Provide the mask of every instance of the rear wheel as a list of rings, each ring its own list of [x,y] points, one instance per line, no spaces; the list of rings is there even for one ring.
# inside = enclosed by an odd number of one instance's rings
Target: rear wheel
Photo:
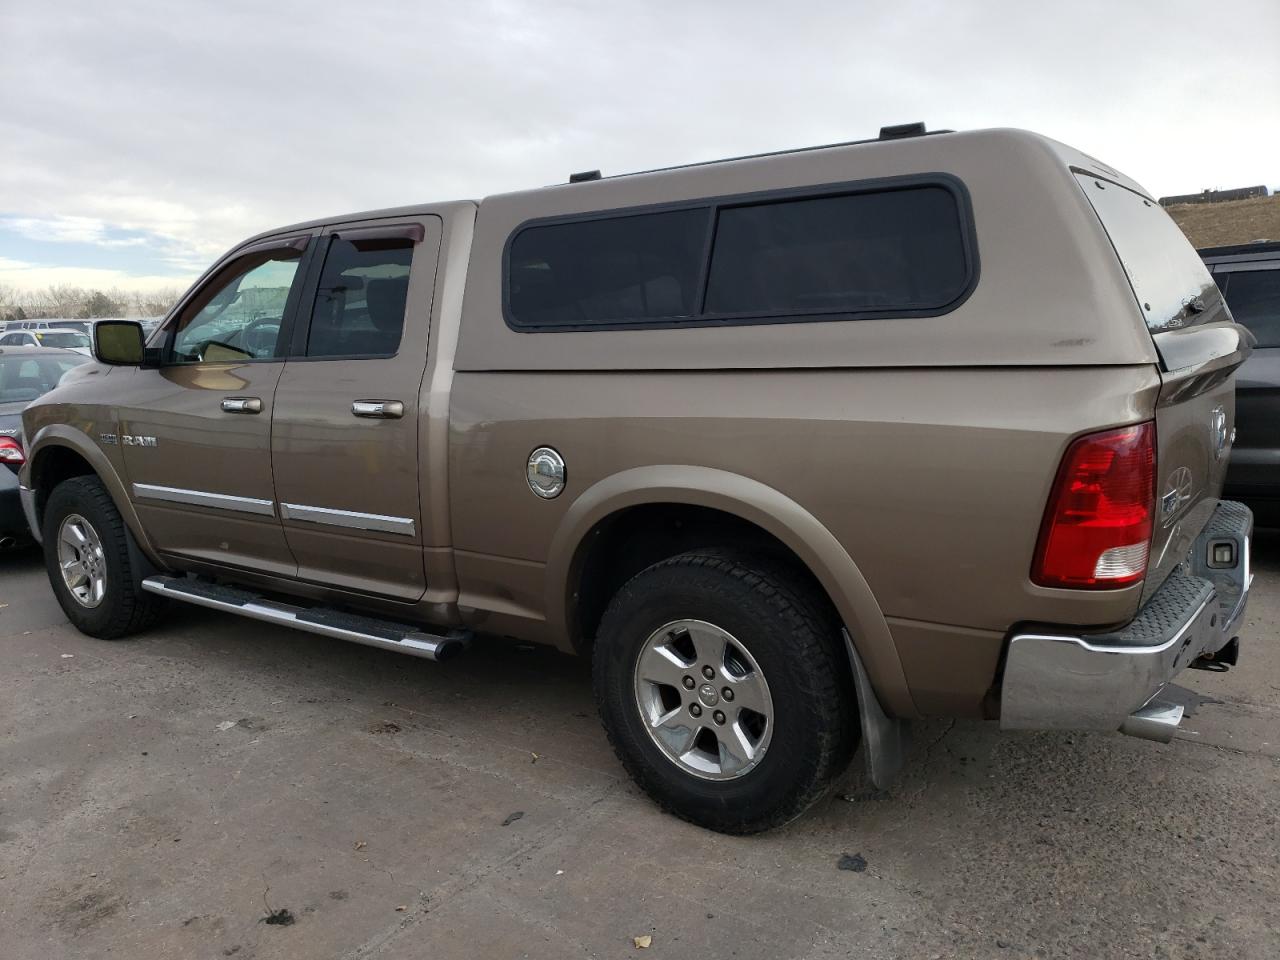
[[[141,558],[119,513],[99,478],[85,475],[70,479],[55,487],[45,507],[42,529],[43,546],[47,571],[55,596],[71,623],[83,633],[103,639],[117,639],[139,631],[153,624],[164,607],[164,600],[141,590]]]
[[[751,559],[695,550],[659,563],[636,575],[614,596],[603,617],[594,653],[593,670],[596,696],[609,737],[628,772],[660,805],[684,819],[727,833],[750,833],[787,823],[820,799],[847,764],[857,742],[856,704],[838,628],[820,598],[799,577]]]

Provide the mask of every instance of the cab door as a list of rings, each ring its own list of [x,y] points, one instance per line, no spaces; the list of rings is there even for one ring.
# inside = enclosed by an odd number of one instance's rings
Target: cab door
[[[271,463],[286,541],[298,564],[298,577],[327,586],[404,601],[416,601],[426,590],[419,484],[420,390],[426,368],[428,336],[442,223],[436,216],[346,223],[326,227],[317,249],[291,352],[276,389],[272,428]]]
[[[312,235],[294,235],[250,246],[222,266],[183,303],[163,330],[160,367],[111,371],[119,378],[116,432],[100,438],[101,442],[120,444],[135,508],[154,544],[164,553],[282,576],[295,576],[296,568],[277,513],[270,458],[271,419],[276,386],[282,372],[312,244]]]

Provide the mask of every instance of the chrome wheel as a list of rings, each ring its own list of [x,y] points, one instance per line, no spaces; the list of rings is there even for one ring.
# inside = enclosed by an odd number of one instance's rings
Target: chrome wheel
[[[83,516],[73,513],[64,518],[59,527],[57,545],[59,566],[63,580],[71,596],[82,606],[88,608],[97,607],[104,598],[107,586],[105,557],[101,541],[95,529]]]
[[[679,620],[662,626],[648,637],[639,654],[633,678],[636,703],[650,737],[666,757],[685,771],[703,779],[726,780],[744,776],[758,764],[767,750],[773,731],[773,704],[766,680],[748,649],[727,631],[700,620]]]

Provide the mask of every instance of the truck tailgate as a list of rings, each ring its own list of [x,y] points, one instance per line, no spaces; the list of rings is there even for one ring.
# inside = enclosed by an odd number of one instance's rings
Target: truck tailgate
[[[1235,371],[1248,357],[1254,341],[1246,329],[1234,323],[1226,303],[1203,262],[1168,214],[1152,199],[1109,180],[1077,172],[1077,180],[1095,210],[1128,277],[1135,296],[1135,319],[1126,322],[1144,322],[1160,356],[1162,385],[1156,408],[1155,518],[1144,598],[1148,598],[1183,559],[1213,514],[1221,495],[1234,427],[1235,403]]]

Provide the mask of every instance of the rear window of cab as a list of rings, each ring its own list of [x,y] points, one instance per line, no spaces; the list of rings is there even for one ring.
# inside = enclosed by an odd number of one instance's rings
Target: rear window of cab
[[[976,282],[977,260],[967,194],[957,180],[936,176],[704,200],[677,207],[642,208],[528,222],[515,230],[504,256],[504,316],[509,326],[518,331],[625,329],[939,315],[959,306]]]

